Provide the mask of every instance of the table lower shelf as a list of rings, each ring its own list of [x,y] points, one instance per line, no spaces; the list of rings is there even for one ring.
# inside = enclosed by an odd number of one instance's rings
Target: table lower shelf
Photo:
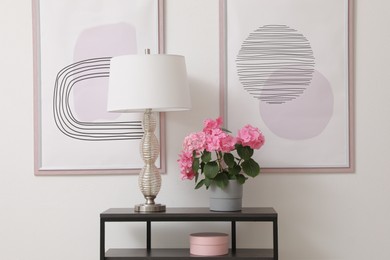
[[[227,258],[245,260],[251,260],[255,259],[262,260],[274,260],[274,251],[271,249],[236,249],[236,252],[234,254],[230,249],[228,255],[218,256],[196,256],[190,254],[189,249],[152,249],[149,254],[146,249],[109,249],[105,255],[105,260],[126,260],[149,259],[170,259],[181,260],[197,258],[202,258],[202,260],[221,258]]]

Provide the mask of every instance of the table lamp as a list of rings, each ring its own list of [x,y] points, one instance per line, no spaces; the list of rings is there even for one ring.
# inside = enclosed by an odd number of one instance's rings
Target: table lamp
[[[158,212],[165,211],[165,205],[155,203],[155,199],[161,187],[161,177],[155,163],[160,151],[158,140],[154,132],[156,127],[156,120],[152,112],[162,112],[188,110],[191,106],[188,82],[184,56],[175,55],[150,54],[148,49],[145,55],[128,55],[113,57],[111,60],[109,80],[108,101],[107,105],[108,111],[124,113],[131,112],[144,112],[143,121],[143,125],[144,133],[140,145],[140,151],[144,164],[139,175],[139,187],[146,200],[144,204],[135,205],[134,211],[138,212]]]

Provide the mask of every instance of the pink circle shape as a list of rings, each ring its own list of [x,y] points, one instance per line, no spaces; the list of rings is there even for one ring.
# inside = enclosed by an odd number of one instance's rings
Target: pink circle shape
[[[312,138],[321,134],[328,124],[333,114],[333,109],[334,99],[332,90],[329,82],[322,74],[315,70],[311,83],[303,93],[303,94],[291,101],[280,104],[270,104],[263,101],[260,102],[260,113],[263,120],[267,127],[276,135],[282,138],[293,140],[302,140]],[[272,74],[271,76],[269,80],[272,80]]]

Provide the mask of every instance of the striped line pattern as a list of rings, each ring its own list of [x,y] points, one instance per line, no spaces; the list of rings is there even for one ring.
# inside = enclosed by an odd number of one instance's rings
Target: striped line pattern
[[[244,41],[238,54],[236,60],[237,71],[239,79],[245,90],[249,92],[253,97],[270,104],[281,104],[295,99],[301,95],[310,84],[314,71],[315,62],[313,52],[309,42],[303,35],[285,25],[267,25],[259,28],[250,34],[248,38]]]
[[[70,104],[70,95],[72,90],[79,82],[99,78],[105,78],[109,77],[109,70],[111,57],[103,57],[84,60],[68,65],[58,72],[55,82],[53,97],[53,111],[55,123],[60,131],[66,135],[72,138],[85,141],[104,141],[141,139],[143,135],[142,125],[142,121],[104,122],[82,122],[76,119],[72,112]]]

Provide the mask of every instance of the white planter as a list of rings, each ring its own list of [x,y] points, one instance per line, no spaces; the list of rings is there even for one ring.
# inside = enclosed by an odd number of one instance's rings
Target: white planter
[[[211,185],[209,189],[210,201],[210,211],[240,211],[242,208],[243,185],[239,184],[236,180],[229,180],[229,184],[223,189],[220,188],[215,185]]]

